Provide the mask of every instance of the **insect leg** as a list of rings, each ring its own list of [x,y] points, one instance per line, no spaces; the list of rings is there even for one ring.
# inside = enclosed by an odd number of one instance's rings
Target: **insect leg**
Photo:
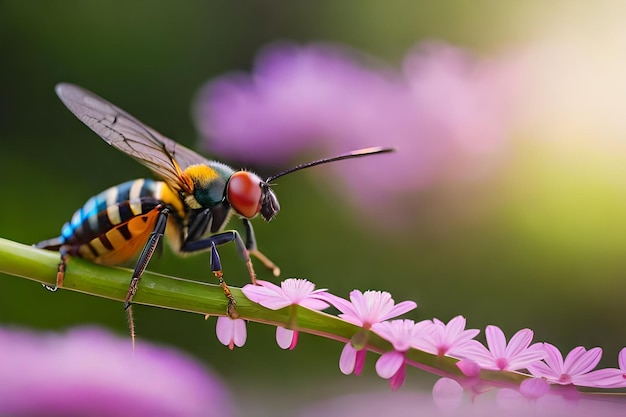
[[[257,249],[256,239],[253,228],[251,223],[247,218],[243,218],[246,236],[246,241],[245,245],[249,253],[257,258],[267,269],[271,270],[274,276],[280,276],[280,268],[276,265],[273,262]]]
[[[219,281],[223,289],[228,302],[227,312],[228,316],[234,319],[238,317],[235,306],[236,302],[223,278],[223,273],[221,268],[221,264],[216,246],[231,242],[235,242],[236,247],[239,254],[246,262],[252,283],[256,285],[256,278],[248,252],[244,243],[240,235],[237,231],[232,230],[223,232],[213,235],[201,240],[192,241],[188,241],[183,244],[181,248],[181,252],[194,252],[204,250],[211,248],[211,267],[214,274]]]
[[[155,226],[142,251],[130,282],[129,289],[124,302],[124,309],[126,310],[131,338],[134,346],[135,334],[131,302],[138,288],[140,279],[157,247],[159,242],[163,235],[167,224],[167,220],[169,212],[168,208],[162,207],[160,210]]]
[[[56,282],[54,287],[44,284],[42,284],[45,288],[51,291],[56,291],[59,287],[63,287],[63,283],[68,257],[68,251],[72,249],[66,245],[61,237],[56,238],[42,241],[32,246],[37,248],[51,250],[58,250],[60,255],[60,261],[58,265],[57,270]]]
[[[211,242],[211,267],[212,271],[219,282],[228,301],[227,310],[227,314],[231,319],[235,319],[239,317],[239,315],[236,310],[236,301],[229,288],[225,282],[223,278],[223,273],[220,260],[219,255],[214,242]]]
[[[209,249],[213,243],[217,246],[230,242],[234,242],[236,246],[237,251],[241,258],[245,261],[252,283],[256,285],[256,276],[250,257],[249,252],[240,235],[237,231],[233,230],[218,233],[201,240],[188,241],[183,244],[180,250],[183,252],[194,252]]]
[[[68,257],[67,250],[63,245],[59,249],[60,257],[60,261],[58,265],[55,286],[53,287],[47,286],[49,285],[42,284],[45,288],[53,292],[57,291],[58,288],[63,287],[64,276],[65,274],[67,262]]]

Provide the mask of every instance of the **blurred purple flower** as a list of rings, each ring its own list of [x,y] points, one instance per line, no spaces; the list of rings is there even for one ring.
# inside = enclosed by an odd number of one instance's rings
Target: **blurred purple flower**
[[[488,345],[488,349],[481,345],[478,348],[469,358],[477,363],[484,369],[503,371],[514,371],[526,368],[531,365],[540,361],[544,358],[546,354],[541,343],[530,344],[534,335],[531,329],[523,329],[519,331],[507,342],[504,334],[500,328],[496,326],[491,325],[486,327],[485,333]]]
[[[444,377],[437,380],[432,389],[433,399],[438,408],[444,412],[449,412],[458,410],[463,397],[463,387],[456,381],[452,379]]]
[[[550,387],[547,381],[541,378],[530,378],[525,380],[520,384],[519,391],[524,397],[533,400],[540,398],[547,394],[549,391]]]
[[[593,371],[601,359],[602,353],[602,349],[597,347],[587,350],[581,346],[572,349],[564,359],[558,348],[551,344],[547,343],[543,343],[543,348],[546,353],[545,362],[538,362],[527,367],[531,374],[538,377],[544,378],[550,382],[563,385],[573,384],[578,386],[599,387],[603,387],[610,384],[610,376],[617,370],[611,369],[605,369]]]
[[[384,202],[399,193],[412,192],[455,178],[483,176],[498,161],[496,157],[506,143],[510,120],[509,111],[513,89],[514,67],[505,62],[479,60],[459,48],[435,42],[420,44],[405,57],[402,73],[387,68],[350,49],[332,45],[316,44],[305,46],[278,43],[267,48],[259,55],[252,75],[228,75],[208,83],[199,93],[195,105],[196,124],[209,149],[216,154],[245,162],[271,165],[284,164],[298,154],[311,149],[328,155],[369,146],[396,146],[399,152],[333,165],[336,175],[347,183],[341,186],[359,201],[367,201],[365,208],[376,209],[375,202]]]
[[[458,416],[469,417],[586,417],[594,416],[613,417],[623,417],[626,403],[620,396],[614,396],[609,400],[604,396],[587,396],[574,403],[559,396],[549,394],[533,401],[528,400],[514,390],[507,390],[518,397],[503,401],[500,396],[486,395],[475,397],[459,395],[460,391],[451,381],[446,381],[446,386],[439,385],[439,388],[449,389],[450,398],[442,403],[430,393],[418,390],[388,393],[371,391],[335,397],[318,399],[316,403],[306,406],[293,415],[300,417],[390,416],[397,417],[454,417]]]
[[[228,392],[217,379],[198,363],[174,350],[138,342],[134,354],[128,338],[120,338],[102,330],[91,328],[78,328],[64,334],[54,333],[40,333],[18,330],[0,329],[0,414],[15,416],[140,416],[232,416],[233,412]]]

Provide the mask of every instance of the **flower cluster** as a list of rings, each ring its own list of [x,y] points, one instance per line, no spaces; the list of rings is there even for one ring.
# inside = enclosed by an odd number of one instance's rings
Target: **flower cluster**
[[[294,349],[299,329],[297,320],[299,308],[318,311],[332,306],[339,310],[338,319],[355,326],[354,334],[345,344],[339,358],[339,369],[345,374],[362,374],[366,352],[373,349],[368,340],[375,334],[389,343],[388,351],[382,351],[374,369],[380,377],[388,379],[393,390],[399,389],[405,380],[408,365],[430,370],[410,358],[410,350],[418,350],[441,358],[448,357],[456,361],[457,372],[436,372],[444,377],[433,388],[434,399],[440,402],[461,396],[464,390],[469,390],[474,395],[493,389],[505,389],[504,396],[512,389],[522,398],[536,400],[552,392],[550,386],[567,386],[577,393],[574,387],[611,388],[626,388],[626,347],[619,354],[619,368],[596,369],[603,351],[598,347],[588,350],[583,347],[575,347],[564,359],[559,350],[549,343],[533,342],[533,330],[521,329],[508,340],[500,327],[490,325],[485,328],[486,346],[476,339],[480,330],[467,328],[464,316],[456,316],[446,323],[436,318],[417,322],[407,319],[395,318],[416,308],[416,303],[410,300],[396,303],[387,291],[351,291],[348,301],[321,288],[316,290],[314,283],[301,279],[287,279],[279,286],[259,279],[258,285],[247,285],[242,291],[250,300],[272,310],[289,308],[289,322],[277,328],[277,342],[283,349]],[[242,346],[245,341],[245,321],[219,318],[217,330],[220,341],[232,349],[233,345]],[[501,372],[525,372],[521,384],[498,384],[481,378],[482,370]]]

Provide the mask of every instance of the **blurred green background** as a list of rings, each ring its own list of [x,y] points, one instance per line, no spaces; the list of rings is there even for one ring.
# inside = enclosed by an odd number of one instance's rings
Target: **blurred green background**
[[[574,8],[571,2],[545,2],[453,1],[329,1],[307,2],[245,1],[31,2],[1,0],[0,7],[0,173],[1,180],[0,236],[28,244],[58,235],[61,225],[92,195],[116,183],[148,175],[147,169],[106,145],[69,113],[52,92],[56,82],[69,81],[95,91],[161,132],[192,148],[199,148],[190,110],[194,94],[207,80],[234,70],[250,70],[259,48],[278,40],[337,42],[355,47],[399,67],[405,52],[422,40],[440,39],[486,57],[531,42],[541,45],[541,30],[561,18],[573,28],[596,30],[615,13],[606,3]],[[483,329],[486,324],[499,324],[508,335],[525,326],[534,329],[538,340],[549,341],[566,351],[577,345],[604,347],[604,366],[614,366],[618,350],[626,344],[624,295],[626,291],[626,152],[620,144],[620,126],[608,133],[573,129],[570,120],[555,113],[554,125],[519,126],[499,174],[481,181],[416,194],[415,219],[403,229],[385,230],[372,224],[375,220],[357,214],[322,182],[333,179],[306,174],[284,177],[278,190],[282,211],[272,224],[254,221],[261,249],[282,267],[283,277],[305,277],[343,297],[353,288],[389,290],[398,300],[414,299],[420,307],[408,317],[418,320],[435,317],[447,320],[458,314],[466,315],[470,327]],[[274,328],[251,324],[246,347],[231,352],[219,343],[214,334],[214,319],[208,322],[195,315],[140,307],[135,309],[139,337],[179,347],[215,368],[242,399],[242,406],[271,410],[302,400],[310,401],[359,389],[387,389],[369,365],[363,378],[345,377],[338,371],[340,344],[304,335],[295,351],[283,352],[274,343]],[[127,333],[121,304],[64,291],[51,294],[33,282],[0,275],[0,323],[43,329],[57,329],[92,323]],[[151,270],[198,280],[209,280],[207,256],[179,258],[167,250],[162,258],[153,260]],[[246,284],[246,273],[232,246],[220,250],[233,286]],[[428,387],[433,378],[410,371],[408,387],[423,383]],[[605,100],[600,112],[617,111],[623,95]],[[599,143],[612,134],[616,136],[612,146]],[[548,132],[559,132],[560,138],[547,138]],[[276,170],[259,167],[262,175]]]

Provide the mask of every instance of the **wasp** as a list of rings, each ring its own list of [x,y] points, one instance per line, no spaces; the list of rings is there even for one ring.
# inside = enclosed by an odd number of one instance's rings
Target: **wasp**
[[[60,252],[60,261],[54,290],[63,286],[63,280],[69,257],[76,256],[102,265],[117,265],[136,258],[136,263],[124,303],[128,318],[131,335],[134,341],[134,327],[131,305],[142,275],[164,234],[174,251],[180,253],[211,252],[210,261],[212,272],[217,278],[228,301],[226,314],[232,318],[237,318],[236,301],[224,280],[221,264],[216,247],[234,241],[239,256],[245,261],[252,283],[256,276],[250,256],[259,261],[277,277],[281,271],[271,260],[258,250],[251,219],[259,215],[268,222],[274,219],[280,210],[278,199],[271,187],[272,181],[284,175],[307,168],[335,161],[389,152],[394,149],[378,147],[363,149],[298,165],[263,180],[251,171],[235,170],[223,163],[207,159],[155,131],[126,112],[91,92],[72,84],[60,83],[55,90],[60,99],[74,115],[110,145],[133,158],[150,169],[161,181],[146,178],[129,181],[112,187],[90,198],[62,228],[60,236],[37,243],[37,247]],[[242,221],[244,238],[235,230],[224,230],[233,215]]]

